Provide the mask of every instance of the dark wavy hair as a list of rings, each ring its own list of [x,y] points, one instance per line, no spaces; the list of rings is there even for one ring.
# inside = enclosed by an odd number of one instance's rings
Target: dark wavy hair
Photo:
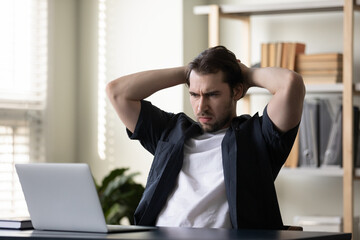
[[[190,75],[191,71],[195,71],[199,74],[211,74],[216,73],[221,70],[225,75],[224,82],[228,83],[231,90],[232,90],[239,84],[243,83],[243,76],[237,59],[234,53],[229,50],[223,46],[217,46],[205,50],[198,55],[193,61],[188,64],[186,71],[186,84],[190,87]]]

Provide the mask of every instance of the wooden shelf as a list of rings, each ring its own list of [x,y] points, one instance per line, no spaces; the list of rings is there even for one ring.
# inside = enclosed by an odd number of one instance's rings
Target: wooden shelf
[[[331,167],[310,168],[311,167],[306,168],[306,167],[293,168],[289,168],[283,167],[279,174],[279,175],[284,176],[310,176],[331,177],[342,177],[344,176],[344,172],[343,168],[335,166],[329,166]],[[355,168],[354,173],[355,178],[360,179],[360,168]]]
[[[307,93],[342,93],[344,88],[342,83],[338,83],[334,84],[308,84],[306,85],[306,89]]]
[[[309,12],[321,12],[338,11],[342,11],[344,6],[344,1],[338,0],[327,0],[329,1],[289,2],[278,3],[260,4],[248,4],[226,5],[220,5],[220,8],[222,16],[230,15],[237,16],[265,15],[274,14],[300,13]],[[211,6],[207,5],[203,6],[196,6],[194,9],[194,14],[199,15],[208,15],[211,11]],[[360,1],[357,0],[357,7]]]
[[[344,88],[342,83],[338,83],[334,84],[307,84],[306,87],[306,92],[309,93],[342,93]],[[249,89],[248,94],[252,95],[255,94],[269,94],[269,93],[266,89],[255,87]],[[360,91],[360,84],[355,84],[354,87],[354,89],[359,88]]]

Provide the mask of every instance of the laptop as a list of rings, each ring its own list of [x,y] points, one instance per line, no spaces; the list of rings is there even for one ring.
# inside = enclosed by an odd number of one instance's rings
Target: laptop
[[[156,229],[156,227],[125,225],[107,225],[104,216],[89,165],[82,163],[31,163],[29,164],[17,164],[15,165],[34,229],[39,230],[70,231],[106,233],[115,232],[123,232],[142,231]]]

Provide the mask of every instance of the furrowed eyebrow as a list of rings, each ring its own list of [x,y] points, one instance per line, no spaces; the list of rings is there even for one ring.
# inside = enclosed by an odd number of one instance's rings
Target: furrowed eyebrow
[[[207,96],[216,95],[220,94],[222,92],[217,90],[216,91],[212,91],[204,93],[203,95]],[[197,96],[201,95],[201,94],[190,91],[189,90],[189,94],[193,96]]]
[[[220,91],[210,91],[212,92],[208,92],[203,95],[205,95],[209,96],[212,95],[216,95],[220,94]]]
[[[192,96],[198,96],[200,94],[190,91],[189,90],[189,94]]]

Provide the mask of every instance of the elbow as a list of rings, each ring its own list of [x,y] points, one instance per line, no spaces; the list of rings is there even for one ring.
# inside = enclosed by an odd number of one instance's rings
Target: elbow
[[[299,100],[303,101],[304,97],[305,99],[306,90],[305,85],[303,79],[301,75],[293,71],[291,71],[289,75],[291,76],[289,76],[290,82],[289,80],[291,92],[293,94],[295,94],[295,96],[298,96]]]
[[[119,87],[120,82],[119,79],[117,79],[110,82],[106,85],[106,93],[111,102],[112,101],[116,99],[120,96],[122,95],[122,93],[121,89],[123,89],[120,85]]]
[[[105,91],[106,89],[106,93],[109,99],[115,98],[114,97],[114,90],[115,86],[114,81],[110,81],[112,82],[107,83],[106,87]]]
[[[296,72],[297,86],[299,90],[300,95],[302,100],[304,100],[306,92],[306,89],[305,84],[301,75],[297,73]]]

